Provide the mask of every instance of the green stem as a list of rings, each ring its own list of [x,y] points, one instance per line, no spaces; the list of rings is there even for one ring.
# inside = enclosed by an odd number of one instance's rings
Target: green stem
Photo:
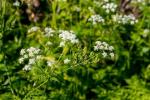
[[[22,99],[25,100],[27,96],[28,96],[37,89],[41,87],[43,85],[49,81],[47,80],[45,81],[35,88],[31,91],[26,94],[28,95],[24,95],[26,96]]]
[[[56,18],[57,20],[56,15],[56,11],[57,1],[55,0],[53,1],[52,2],[52,13],[53,11],[52,16],[52,23],[51,23],[53,28],[57,29],[55,28],[57,28],[57,24],[55,23],[57,23]]]

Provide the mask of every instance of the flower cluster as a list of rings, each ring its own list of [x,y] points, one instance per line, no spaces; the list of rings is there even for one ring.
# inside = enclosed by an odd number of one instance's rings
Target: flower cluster
[[[87,20],[93,23],[94,24],[100,23],[104,23],[104,19],[99,15],[93,15]]]
[[[146,38],[150,32],[150,30],[148,29],[144,29],[142,35],[145,39]]]
[[[138,21],[133,14],[129,14],[131,15],[114,15],[113,17],[113,21],[118,23],[121,24],[131,24],[132,25],[137,23]]]
[[[40,49],[32,47],[31,47],[27,49],[21,49],[20,53],[21,57],[19,58],[19,62],[20,64],[24,63],[28,62],[27,63],[24,67],[24,68],[22,69],[26,71],[31,70],[32,65],[34,65],[37,60],[41,59],[41,55],[38,54],[42,51]]]
[[[48,37],[52,37],[54,32],[56,31],[51,28],[47,27],[43,30],[45,31],[45,35],[43,36]]]
[[[116,11],[117,5],[114,3],[107,3],[102,6],[102,7],[106,12],[107,13],[115,12]]]
[[[13,5],[14,6],[19,7],[20,6],[20,2],[18,0],[14,2]]]
[[[28,33],[36,32],[36,31],[40,30],[40,27],[34,26],[35,27],[31,27],[28,31]]]
[[[62,42],[60,44],[61,47],[64,46],[65,42],[68,41],[69,41],[73,44],[78,43],[79,42],[77,38],[76,37],[76,36],[73,31],[60,30],[59,33],[60,31],[59,38],[63,39],[62,40]]]
[[[109,57],[114,58],[114,47],[109,45],[108,43],[99,41],[96,41],[95,43],[96,45],[94,47],[94,51],[102,51],[102,55],[105,59],[107,56],[111,56]]]
[[[71,60],[67,58],[65,59],[64,60],[64,64],[68,64]]]

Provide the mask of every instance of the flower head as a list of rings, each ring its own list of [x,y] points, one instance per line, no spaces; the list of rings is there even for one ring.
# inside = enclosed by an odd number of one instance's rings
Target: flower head
[[[68,64],[71,60],[70,61],[67,57],[64,61],[64,64]]]
[[[55,62],[54,60],[49,60],[48,59],[47,64],[49,67],[53,65]]]
[[[48,37],[52,37],[54,32],[56,32],[51,28],[47,27],[43,30],[45,31],[45,36]]]
[[[25,65],[23,69],[24,71],[28,71],[31,70],[31,65]]]
[[[107,1],[107,3],[102,6],[102,8],[107,12],[105,13],[115,12],[116,11],[117,5],[114,3],[108,3]]]
[[[93,23],[94,24],[100,23],[104,23],[104,19],[99,15],[93,15],[87,20]]]
[[[129,24],[133,25],[137,23],[138,21],[133,14],[129,14],[131,15],[113,15],[113,21],[118,23],[119,24]]]
[[[76,36],[73,31],[60,30],[59,38],[60,38],[64,41],[62,42],[61,42],[60,46],[63,46],[66,41],[69,41],[73,44],[78,43],[78,38],[77,40]]]
[[[20,6],[20,2],[18,0],[14,2],[13,5],[14,6],[19,7]]]
[[[20,53],[21,57],[19,59],[19,63],[22,64],[26,62],[24,61],[28,61],[28,63],[24,66],[23,70],[28,71],[26,70],[31,70],[33,64],[34,65],[35,64],[37,60],[41,59],[41,55],[39,55],[41,51],[39,48],[31,47],[26,49],[21,49]]]
[[[114,56],[114,52],[113,54],[114,48],[114,47],[109,45],[107,42],[97,41],[96,40],[94,47],[94,51],[101,51],[103,58],[107,58],[105,57],[110,56],[112,59]]]
[[[35,27],[31,27],[28,31],[28,33],[36,32],[36,31],[40,30],[40,27],[34,26]]]

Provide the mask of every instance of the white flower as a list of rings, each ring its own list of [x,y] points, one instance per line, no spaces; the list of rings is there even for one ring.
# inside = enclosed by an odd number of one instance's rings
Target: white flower
[[[17,1],[13,3],[13,6],[19,7],[20,6],[20,2],[17,0]]]
[[[107,3],[102,6],[102,8],[107,12],[105,13],[115,12],[117,7],[118,6],[114,3]]]
[[[129,24],[133,25],[137,23],[138,21],[133,14],[129,14],[131,15],[113,15],[112,18],[113,16],[113,21],[118,23],[121,24]]]
[[[94,46],[94,50],[98,51],[99,50],[108,50],[110,48],[108,43],[99,41],[96,41],[95,44],[97,45]]]
[[[27,49],[27,53],[29,54],[29,57],[35,57],[33,56],[39,54],[41,50],[37,48],[31,47]]]
[[[30,65],[35,64],[35,60],[36,62],[35,58],[31,58],[30,60],[29,58],[29,63],[28,64]]]
[[[146,34],[150,32],[150,30],[148,29],[144,29],[144,33],[146,33]]]
[[[46,27],[44,30],[46,34],[44,35],[47,37],[52,37],[54,32],[55,32],[52,28]]]
[[[29,57],[26,53],[24,56],[23,54],[23,58],[26,59]]]
[[[34,57],[34,53],[33,52],[29,52],[29,57]]]
[[[73,31],[70,31],[60,30],[59,38],[60,38],[64,41],[69,41],[73,44],[78,43],[78,38],[77,40],[76,36]],[[63,44],[63,42],[60,43]],[[63,46],[63,45],[62,44],[62,46]]]
[[[36,82],[34,82],[33,86],[36,86]]]
[[[101,41],[97,41],[95,42],[97,45],[101,45],[103,43]]]
[[[35,48],[34,53],[35,54],[39,54],[41,50],[37,48]]]
[[[149,35],[148,34],[150,31],[149,29],[144,29],[142,36],[145,38]]]
[[[131,21],[130,24],[133,25],[136,23],[133,21]]]
[[[44,29],[46,33],[51,33],[56,32],[51,28],[47,27]]]
[[[108,56],[109,52],[110,54],[112,55],[110,55],[112,59],[114,55],[113,51],[115,49],[113,48],[115,47],[111,46],[106,42],[96,41],[95,43],[96,45],[94,47],[94,51],[101,51],[102,53],[102,55],[104,58]],[[111,52],[112,53],[110,53],[110,52]]]
[[[19,58],[19,62],[21,65],[24,61],[24,58],[20,57],[22,58]]]
[[[26,49],[21,49],[20,54],[20,55],[24,55],[26,53],[25,50]]]
[[[106,13],[110,13],[110,10],[108,9],[106,9]]]
[[[31,65],[25,65],[23,69],[24,71],[28,71],[31,70]]]
[[[48,60],[50,61],[47,61],[47,65],[50,66],[51,66],[56,62],[52,60]]]
[[[64,47],[65,45],[65,41],[61,41],[59,47]]]
[[[103,42],[101,43],[105,46],[107,46],[109,45],[105,42]]]
[[[106,50],[108,48],[103,45],[99,45],[99,49],[102,50]]]
[[[41,27],[33,26],[35,27],[31,27],[28,31],[28,33],[35,32],[41,29],[39,28]]]
[[[72,39],[71,42],[73,44],[78,43],[80,41],[77,39]]]
[[[36,58],[38,60],[42,58],[42,56],[41,55],[37,55]]]
[[[41,58],[41,54],[40,56],[39,54],[41,50],[37,48],[33,47],[32,47],[25,49],[21,49],[20,53],[21,55],[20,59],[19,57],[19,62],[20,64],[24,62],[25,60],[28,61],[28,64],[24,66],[26,67],[23,68],[23,70],[31,70],[32,65],[34,65],[36,61],[40,59]]]
[[[108,50],[109,49],[111,51],[115,50],[114,49],[114,47],[113,46],[109,46]]]
[[[108,55],[107,54],[106,52],[103,52],[102,55],[104,58]]]
[[[108,46],[104,46],[104,50],[108,50],[109,47]]]
[[[68,58],[64,60],[64,64],[68,64],[71,60],[69,60]]]
[[[96,45],[95,47],[94,45],[94,51],[98,51],[99,49],[100,48]]]
[[[93,23],[94,24],[100,23],[104,23],[104,19],[99,15],[93,15],[87,20]]]
[[[36,51],[36,48],[32,47],[31,47],[27,49],[27,52],[32,52]]]
[[[114,58],[114,53],[110,53],[111,58]]]

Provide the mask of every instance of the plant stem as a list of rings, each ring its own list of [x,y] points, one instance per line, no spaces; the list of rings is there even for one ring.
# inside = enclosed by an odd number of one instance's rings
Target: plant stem
[[[56,18],[57,20],[56,15],[56,11],[57,1],[55,0],[53,1],[52,2],[52,23],[51,23],[53,28],[56,29],[57,27],[56,21],[57,23]]]

